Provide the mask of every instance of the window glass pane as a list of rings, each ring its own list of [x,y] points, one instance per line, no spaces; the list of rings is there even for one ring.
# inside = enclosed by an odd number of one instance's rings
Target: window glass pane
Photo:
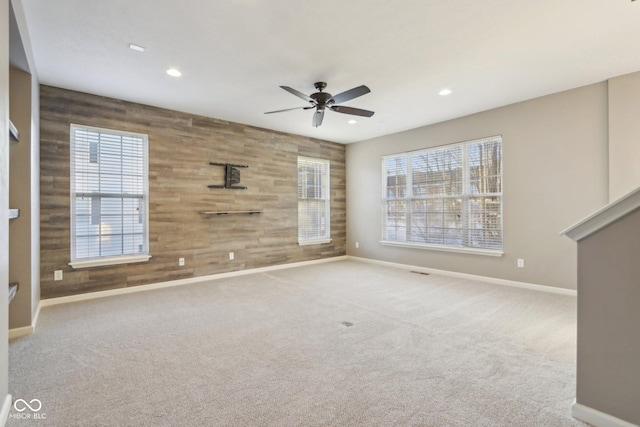
[[[469,199],[469,247],[482,248],[498,249],[502,248],[502,233],[501,204],[501,197],[474,197]]]
[[[105,234],[100,237],[101,252],[101,256],[116,256],[122,254],[122,235],[118,234]]]
[[[387,160],[385,164],[386,178],[387,198],[403,198],[406,196],[407,174],[407,158],[405,156],[401,157],[391,158]]]
[[[457,195],[462,193],[463,179],[463,153],[461,145],[449,148],[417,153],[411,156],[412,168],[413,196],[428,195]]]
[[[80,236],[76,238],[76,243],[75,247],[76,251],[76,259],[87,258],[94,258],[99,256],[100,252],[100,241],[98,236]]]
[[[411,236],[410,241],[417,243],[436,244],[455,246],[460,246],[462,243],[461,239],[462,221],[462,199],[448,198],[436,198],[425,200],[415,200],[412,202],[411,229]]]
[[[139,253],[143,253],[143,246],[144,248],[143,239],[143,234],[135,234],[133,235],[123,235],[123,246],[127,252],[132,254]]]
[[[407,212],[406,207],[406,201],[402,200],[390,200],[385,203],[384,228],[384,239],[392,241],[406,241],[406,231],[407,227],[406,216]]]
[[[147,194],[147,136],[71,125],[71,192],[76,195],[72,199],[72,260],[143,253],[148,253],[147,222],[146,216]]]
[[[300,157],[298,159],[298,239],[300,242],[329,239],[330,235],[329,174],[329,161],[325,160]]]
[[[298,210],[299,238],[301,240],[307,240],[320,239],[326,236],[327,224],[325,200],[299,200]]]
[[[474,194],[487,194],[500,193],[502,185],[501,179],[502,175],[501,166],[502,166],[501,155],[501,142],[493,140],[491,141],[486,141],[469,145],[469,163],[470,185],[470,192]]]
[[[493,249],[502,250],[502,143],[501,136],[390,156],[383,160],[383,240],[431,245]]]

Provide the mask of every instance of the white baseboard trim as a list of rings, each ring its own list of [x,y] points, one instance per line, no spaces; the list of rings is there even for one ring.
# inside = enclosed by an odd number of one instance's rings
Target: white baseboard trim
[[[573,296],[577,296],[577,291],[575,290],[554,287],[509,280],[476,275],[429,268],[410,265],[357,257],[351,256],[347,256],[347,258],[368,263],[386,266],[408,270],[448,276],[485,282],[500,285],[559,294]]]
[[[39,307],[44,307],[68,303],[126,294],[164,288],[191,284],[252,274],[279,270],[343,260],[347,259],[347,255],[335,257],[270,266],[216,274],[156,283],[109,290],[108,290],[41,300]]]
[[[9,394],[7,394],[4,400],[1,411],[0,412],[0,425],[4,427],[6,424],[8,420],[10,413],[12,402],[12,396]]]
[[[597,427],[638,427],[638,425],[630,423],[613,416],[584,405],[578,403],[574,401],[571,411],[573,417]]]
[[[30,326],[15,328],[9,330],[9,338],[10,342],[11,340],[19,338],[30,335],[34,332],[35,329],[33,325],[30,325]]]
[[[42,301],[40,301],[37,307],[36,312],[32,320],[32,324],[30,326],[15,328],[9,330],[9,340],[17,339],[31,334],[35,331],[39,317],[42,305]]]

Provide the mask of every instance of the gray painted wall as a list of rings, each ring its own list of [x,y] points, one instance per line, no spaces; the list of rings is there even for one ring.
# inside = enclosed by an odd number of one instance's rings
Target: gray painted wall
[[[637,259],[640,252],[640,208],[580,241],[578,245],[579,281],[578,302],[577,381],[576,402],[640,426],[640,342],[638,330],[640,322],[640,264]]]
[[[21,135],[20,143],[10,145],[10,206],[22,209],[20,218],[12,221],[10,229],[10,280],[20,282],[20,290],[11,304],[9,312],[9,324],[11,329],[31,326],[36,315],[40,297],[40,212],[39,171],[39,86],[26,20],[21,2],[15,0],[11,5],[9,32],[9,55],[10,69],[9,80],[10,114]]]
[[[347,255],[503,279],[571,289],[576,289],[577,266],[575,243],[557,233],[606,204],[608,200],[607,109],[607,83],[600,83],[523,102],[449,121],[353,144],[347,145]],[[381,156],[389,154],[475,139],[499,134],[503,135],[504,217],[504,255],[499,258],[416,249],[381,246]],[[517,258],[525,258],[525,268],[516,268]],[[359,249],[355,249],[355,242],[359,242]]]
[[[640,121],[637,116],[640,111],[640,72],[634,73],[610,79],[609,84],[609,167],[610,171],[609,194],[609,201],[614,201],[640,186],[640,145],[637,140],[640,133]]]
[[[10,282],[20,282],[20,288],[9,308],[9,327],[13,329],[31,325],[33,313],[31,308],[33,283],[39,283],[39,270],[33,275],[31,254],[39,252],[37,247],[32,249],[32,229],[31,225],[32,213],[31,180],[32,182],[31,165],[32,148],[31,143],[31,75],[11,66],[10,71],[10,116],[20,135],[20,142],[11,144],[10,149],[10,207],[20,208],[20,217],[11,221],[9,238],[10,240],[9,257],[10,264],[9,275]],[[35,179],[39,181],[37,175]]]

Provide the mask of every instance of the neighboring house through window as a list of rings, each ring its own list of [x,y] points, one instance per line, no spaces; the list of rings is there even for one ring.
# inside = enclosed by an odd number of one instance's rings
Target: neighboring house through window
[[[502,138],[498,136],[489,138],[385,156],[382,162],[383,190],[383,211],[382,244],[477,253],[498,256],[502,254],[503,245],[502,208]]]
[[[71,265],[75,268],[145,261],[149,259],[148,218],[148,139],[147,135],[75,125],[71,125],[70,149],[71,213]]]
[[[298,241],[300,245],[328,243],[330,239],[330,162],[327,160],[304,157],[298,157],[297,169],[298,173]]]

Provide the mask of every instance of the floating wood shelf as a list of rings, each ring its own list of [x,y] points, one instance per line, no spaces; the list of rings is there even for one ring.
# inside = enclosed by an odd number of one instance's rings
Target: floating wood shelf
[[[205,215],[214,215],[218,216],[225,215],[233,215],[246,214],[250,215],[263,213],[261,212],[263,211],[251,210],[247,210],[245,211],[205,211],[199,212],[200,214]]]
[[[19,142],[19,133],[17,129],[11,120],[9,120],[9,124],[10,136],[13,141],[18,142]]]
[[[20,209],[9,209],[9,219],[14,219],[19,217],[20,215]]]

